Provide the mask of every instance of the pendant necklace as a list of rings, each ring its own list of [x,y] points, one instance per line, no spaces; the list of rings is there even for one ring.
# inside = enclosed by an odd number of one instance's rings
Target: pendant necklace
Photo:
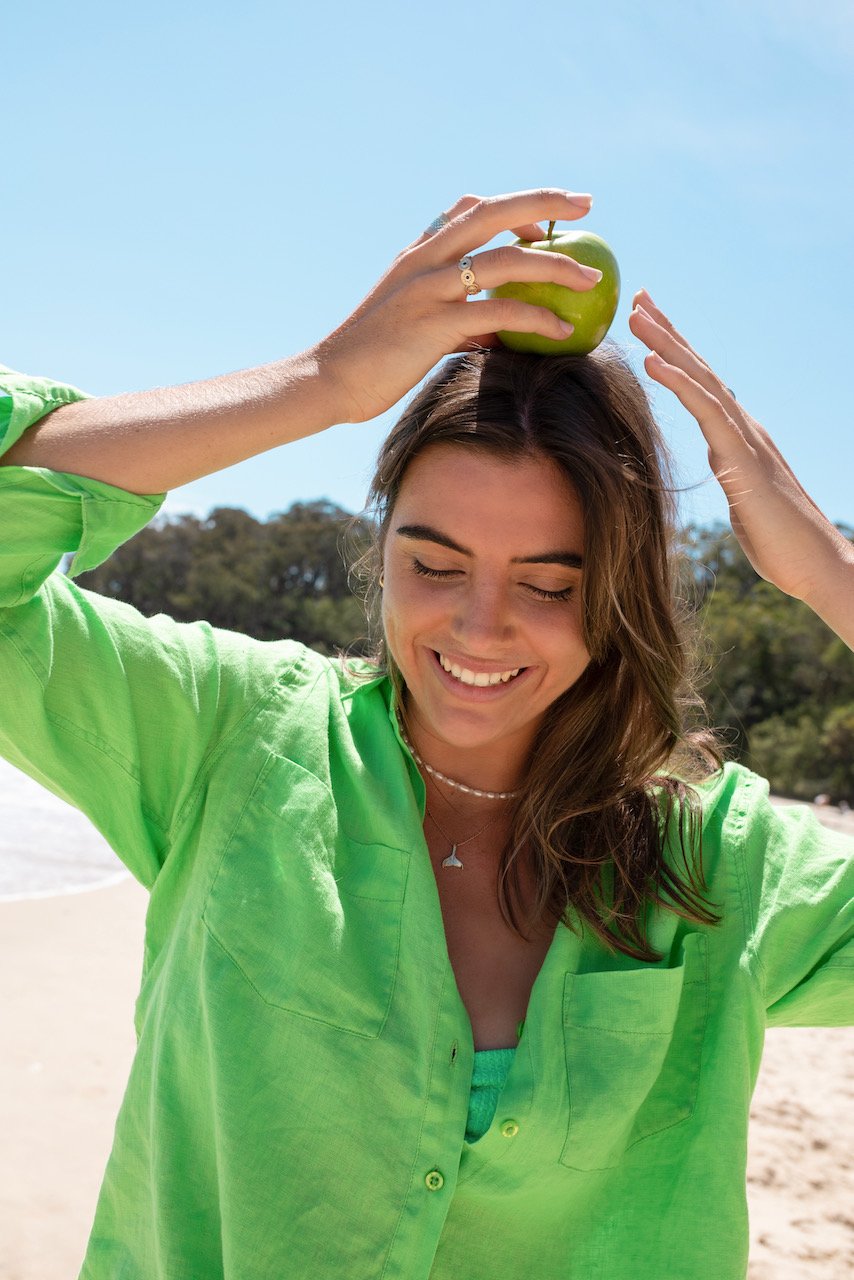
[[[457,857],[457,849],[474,840],[497,821],[500,814],[495,816],[473,835],[462,841],[454,842],[444,830],[427,806],[426,812],[445,839],[451,846],[451,854],[442,861],[442,867],[456,867],[462,869],[464,864]]]
[[[430,776],[456,790],[480,798],[495,800],[507,800],[516,798],[521,794],[520,790],[493,792],[488,790],[472,788],[447,776],[431,766],[419,755],[410,741],[403,727],[398,714],[398,726],[403,741],[416,761]],[[496,822],[501,815],[499,814],[488,822],[477,832],[463,841],[455,842],[450,838],[427,807],[426,812],[439,831],[451,846],[451,854],[442,861],[442,867],[456,867],[462,869],[463,863],[456,857],[457,849],[475,839]]]

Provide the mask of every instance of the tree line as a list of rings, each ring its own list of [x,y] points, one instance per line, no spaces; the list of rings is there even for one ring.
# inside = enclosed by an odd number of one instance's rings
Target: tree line
[[[706,526],[689,525],[681,533],[683,575],[680,591],[694,617],[704,673],[701,687],[709,723],[725,732],[729,758],[740,760],[770,780],[774,792],[806,800],[824,792],[835,802],[854,803],[854,654],[806,607],[758,578],[726,525]],[[327,501],[298,503],[262,522],[240,508],[216,507],[204,520],[190,515],[158,518],[96,569],[79,577],[80,586],[129,602],[148,616],[162,611],[181,621],[201,620],[263,640],[294,638],[329,656],[341,648],[357,654],[370,651],[362,602],[353,593],[348,567],[371,540],[370,523]],[[840,525],[846,537],[854,542],[854,529]]]

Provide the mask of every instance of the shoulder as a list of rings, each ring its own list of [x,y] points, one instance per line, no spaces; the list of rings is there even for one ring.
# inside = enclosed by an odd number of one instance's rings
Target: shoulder
[[[242,736],[236,746],[258,760],[272,759],[274,768],[318,780],[345,805],[357,813],[365,806],[364,796],[376,784],[370,774],[383,774],[392,757],[389,750],[394,744],[394,729],[391,722],[390,683],[385,675],[366,662],[326,656],[296,641],[268,642],[263,648],[263,659],[268,665],[266,695],[255,703],[252,715],[244,720]],[[380,787],[376,800],[382,805]]]
[[[814,886],[830,884],[845,867],[849,875],[854,864],[854,840],[850,835],[830,829],[820,822],[809,805],[797,802],[771,800],[769,781],[741,765],[729,761],[718,773],[695,786],[702,816],[702,854],[704,866],[711,876],[737,874],[743,894],[756,884],[768,885],[788,881],[814,882]]]
[[[253,686],[270,694],[270,709],[289,722],[291,729],[298,724],[300,733],[325,735],[338,733],[345,721],[359,721],[361,710],[374,717],[378,711],[387,716],[389,701],[387,676],[366,660],[324,655],[296,640],[259,641],[229,632],[216,632],[216,642],[220,652],[228,654],[228,660]]]
[[[721,876],[728,877],[740,859],[740,851],[748,840],[772,817],[775,811],[769,797],[769,782],[740,763],[726,762],[719,770],[696,782],[681,779],[687,791],[687,803],[675,799],[670,810],[667,832],[667,845],[672,855],[681,861],[680,848],[692,848],[701,856],[704,875],[713,884]],[[664,795],[660,792],[659,801],[665,803]]]
[[[743,765],[733,762],[726,762],[720,770],[703,781],[694,785],[702,813],[704,832],[734,835],[742,834],[753,818],[763,811],[773,809],[769,797],[770,789],[768,780],[755,773]]]
[[[740,826],[758,806],[770,805],[768,781],[741,764],[727,761],[722,767],[701,780],[694,781],[679,775],[669,777],[670,784],[681,783],[693,801],[693,808],[702,821],[704,834]],[[660,803],[665,803],[666,788],[657,786],[656,791]],[[678,817],[681,807],[677,802],[674,806],[674,816]]]
[[[360,699],[364,693],[382,685],[386,679],[384,673],[366,659],[348,657],[342,654],[331,656],[324,655],[295,640],[283,640],[274,642],[249,641],[249,645],[257,645],[268,654],[268,660],[277,671],[280,683],[294,690],[298,689],[322,702],[347,702]]]

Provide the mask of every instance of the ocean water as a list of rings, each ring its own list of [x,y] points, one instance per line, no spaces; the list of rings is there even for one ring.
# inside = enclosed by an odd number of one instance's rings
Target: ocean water
[[[80,892],[116,883],[130,875],[105,840],[84,815],[0,758],[0,902]]]

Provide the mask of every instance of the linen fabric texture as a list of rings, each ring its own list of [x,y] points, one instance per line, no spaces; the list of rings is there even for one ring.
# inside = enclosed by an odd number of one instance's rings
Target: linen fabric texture
[[[702,786],[704,869],[722,925],[699,927],[662,908],[648,910],[649,937],[664,959],[647,965],[604,947],[569,909],[534,984],[524,1026],[489,1127],[478,1142],[465,1140],[475,1056],[470,1023],[449,962],[435,880],[422,831],[424,783],[398,731],[390,683],[359,663],[355,672],[288,639],[267,644],[198,623],[181,624],[81,590],[72,577],[102,560],[156,515],[165,495],[140,495],[73,474],[0,466],[0,754],[87,815],[150,895],[141,986],[134,1012],[137,1046],[81,1276],[83,1280],[265,1280],[275,1276],[371,1277],[386,1280],[661,1280],[744,1280],[749,1241],[745,1183],[749,1108],[767,1026],[849,1026],[854,1020],[854,843],[819,826],[807,808],[773,808],[764,781],[733,763]],[[43,416],[84,392],[0,367],[0,438],[3,450]],[[55,570],[71,552],[70,576]]]

